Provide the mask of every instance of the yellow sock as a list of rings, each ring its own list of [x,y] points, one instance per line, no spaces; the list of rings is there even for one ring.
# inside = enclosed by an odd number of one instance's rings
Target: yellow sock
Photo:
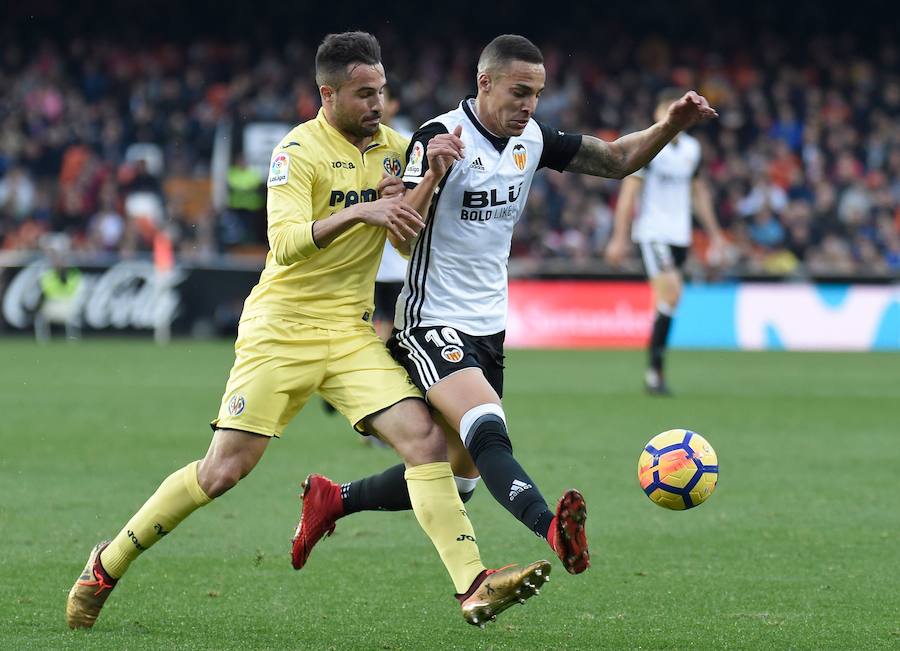
[[[480,556],[473,529],[457,490],[450,464],[446,462],[437,462],[408,468],[404,473],[412,506],[420,525],[433,543],[454,583],[457,593],[465,593],[484,568]]]
[[[120,578],[135,558],[158,541],[195,510],[211,501],[199,485],[197,476],[198,460],[173,473],[165,479],[156,491],[103,551],[100,558],[102,566],[112,578]]]

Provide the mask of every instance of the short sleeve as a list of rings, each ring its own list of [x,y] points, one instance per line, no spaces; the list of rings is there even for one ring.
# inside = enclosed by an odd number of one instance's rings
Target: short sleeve
[[[278,264],[288,265],[309,257],[319,250],[312,236],[313,213],[312,194],[314,175],[314,166],[304,154],[301,146],[276,147],[272,157],[267,184],[267,210],[268,236],[271,250]]]
[[[407,162],[402,179],[407,188],[414,188],[423,178],[428,168],[427,151],[428,142],[436,135],[448,133],[446,126],[439,122],[431,122],[424,125],[413,134],[407,152]]]
[[[569,134],[538,122],[543,140],[543,148],[538,168],[548,167],[557,171],[564,171],[581,146],[582,136]]]

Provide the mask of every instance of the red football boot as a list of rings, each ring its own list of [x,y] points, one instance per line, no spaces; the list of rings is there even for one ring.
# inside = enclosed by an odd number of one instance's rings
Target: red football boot
[[[291,562],[294,569],[299,570],[304,567],[316,543],[324,536],[329,536],[334,532],[336,520],[343,516],[344,512],[340,486],[324,476],[317,474],[310,474],[301,485],[302,489],[301,497],[302,505],[301,517],[292,540]]]
[[[581,493],[573,488],[563,494],[558,503],[556,514],[552,521],[548,535],[548,542],[563,564],[566,570],[572,574],[578,574],[586,570],[590,565],[590,558],[585,530],[586,510],[585,502]]]

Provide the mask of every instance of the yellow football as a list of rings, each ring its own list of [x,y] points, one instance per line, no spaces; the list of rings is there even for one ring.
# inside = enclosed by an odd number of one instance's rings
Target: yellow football
[[[656,504],[674,510],[683,510],[695,507],[707,500],[717,486],[718,470],[717,454],[707,440],[695,432],[684,429],[673,429],[658,434],[649,441],[640,455],[638,465],[638,479],[645,494]]]

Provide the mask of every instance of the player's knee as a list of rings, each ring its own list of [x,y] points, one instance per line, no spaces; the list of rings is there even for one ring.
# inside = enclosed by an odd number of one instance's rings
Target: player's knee
[[[440,427],[434,423],[426,411],[422,415],[409,419],[404,425],[402,430],[393,440],[393,444],[396,450],[408,464],[417,465],[447,460],[447,447],[446,440]]]
[[[511,452],[512,448],[507,429],[504,411],[500,405],[492,403],[487,403],[473,408],[466,412],[461,419],[460,426],[460,436],[475,462],[482,451],[490,447],[499,446]]]
[[[454,478],[461,501],[464,503],[468,502],[474,492],[480,477],[471,478],[456,476]]]
[[[247,474],[243,466],[238,459],[225,459],[227,460],[204,461],[198,470],[198,482],[205,493],[212,498],[218,497],[232,488]]]

